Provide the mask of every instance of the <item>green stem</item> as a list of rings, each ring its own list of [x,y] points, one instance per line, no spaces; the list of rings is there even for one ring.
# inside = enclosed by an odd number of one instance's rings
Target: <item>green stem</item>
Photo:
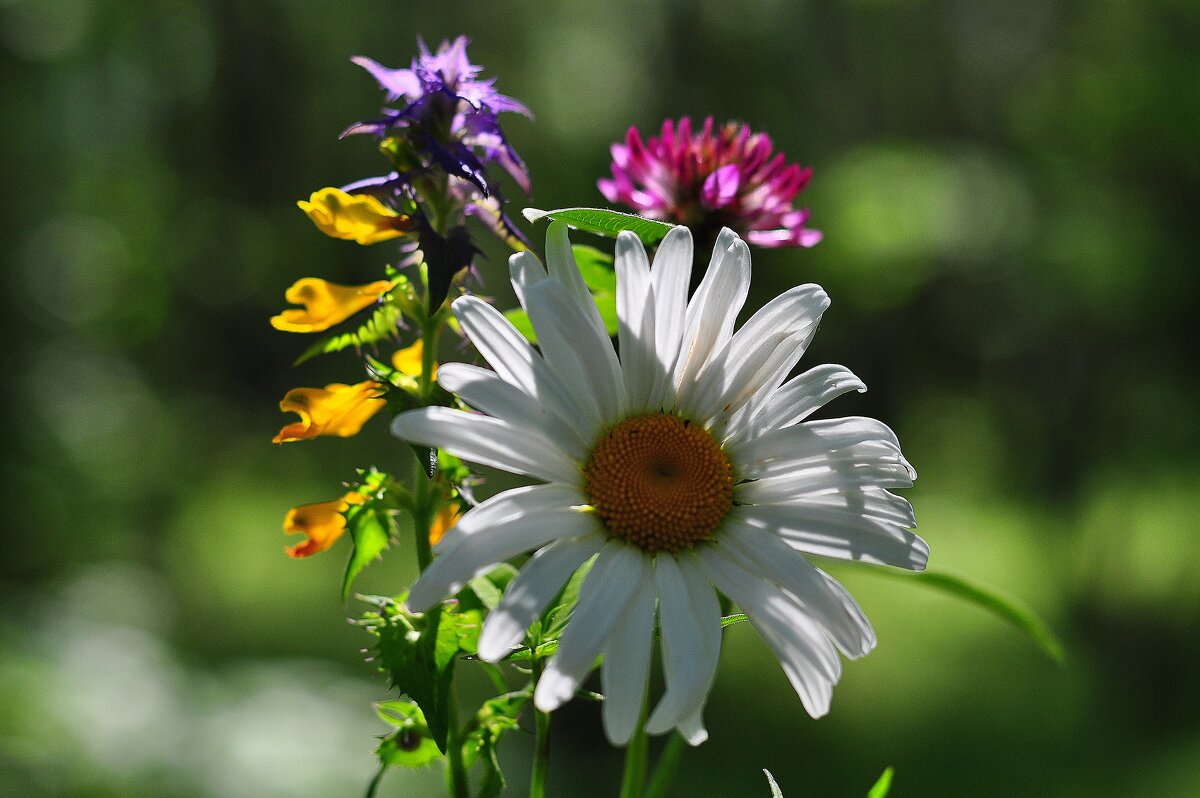
[[[539,710],[534,706],[535,730],[535,747],[532,765],[529,798],[545,798],[546,792],[546,781],[549,764],[549,744],[550,714]],[[532,661],[532,684],[536,685],[540,677],[542,669],[541,658],[534,657]]]
[[[686,747],[686,742],[683,737],[676,732],[671,735],[659,756],[658,761],[651,776],[644,798],[664,798],[667,789],[670,785],[677,769],[682,755]]]
[[[648,749],[648,738],[645,731],[645,725],[648,715],[649,699],[648,692],[643,698],[643,703],[634,735],[626,748],[623,777],[620,793],[620,798],[641,798],[643,791],[647,767]]]
[[[437,492],[430,480],[422,474],[417,476],[416,483],[415,500],[412,513],[414,525],[414,532],[416,555],[419,568],[422,574],[432,561],[433,556],[429,533],[437,511]]]
[[[460,733],[457,715],[457,704],[455,692],[452,687],[448,696],[448,708],[449,724],[447,742],[447,765],[446,777],[449,794],[455,798],[470,798],[470,788],[463,753],[462,738]]]

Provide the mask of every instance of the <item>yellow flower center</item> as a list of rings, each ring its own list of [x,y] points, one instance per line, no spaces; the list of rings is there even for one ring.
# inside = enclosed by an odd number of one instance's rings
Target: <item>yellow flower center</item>
[[[598,441],[584,470],[592,505],[611,533],[650,552],[677,552],[713,535],[732,505],[733,470],[721,447],[705,429],[678,416],[659,413],[629,418],[614,426]]]

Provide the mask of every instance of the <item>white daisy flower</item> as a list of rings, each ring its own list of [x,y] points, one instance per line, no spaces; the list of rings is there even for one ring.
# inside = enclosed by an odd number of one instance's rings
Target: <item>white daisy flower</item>
[[[717,590],[737,604],[776,655],[809,714],[825,715],[842,666],[837,653],[860,658],[875,646],[875,633],[852,596],[804,555],[923,569],[929,555],[908,502],[887,490],[911,486],[914,475],[889,427],[866,417],[805,421],[809,415],[837,395],[866,387],[841,366],[823,365],[787,379],[815,332],[829,298],[817,285],[799,285],[771,301],[734,333],[751,277],[747,244],[726,228],[719,237],[706,275],[689,302],[687,292],[692,266],[692,238],[678,226],[661,242],[652,269],[638,237],[624,232],[616,242],[619,359],[573,259],[565,225],[556,222],[547,233],[548,273],[529,251],[509,259],[513,285],[538,334],[540,354],[498,311],[475,297],[461,297],[452,307],[463,329],[494,370],[456,363],[442,365],[437,381],[480,413],[431,406],[397,416],[392,431],[403,440],[442,448],[458,457],[546,482],[500,493],[468,511],[439,543],[437,558],[415,583],[407,600],[412,611],[424,611],[502,561],[534,550],[486,621],[478,645],[482,660],[497,661],[509,654],[575,570],[596,556],[559,645],[535,688],[535,705],[550,712],[570,699],[602,654],[603,726],[612,744],[625,745],[636,730],[649,671],[657,613],[666,686],[645,727],[654,735],[676,729],[694,746],[706,739],[701,713],[717,669],[722,626]]]

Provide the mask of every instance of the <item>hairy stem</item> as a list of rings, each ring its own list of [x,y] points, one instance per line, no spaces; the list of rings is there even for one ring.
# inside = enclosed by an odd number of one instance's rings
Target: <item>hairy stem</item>
[[[449,794],[454,798],[470,798],[470,790],[466,768],[463,756],[463,748],[457,715],[457,702],[455,692],[452,687],[449,693],[448,707],[449,721],[447,744],[447,766],[446,777]]]

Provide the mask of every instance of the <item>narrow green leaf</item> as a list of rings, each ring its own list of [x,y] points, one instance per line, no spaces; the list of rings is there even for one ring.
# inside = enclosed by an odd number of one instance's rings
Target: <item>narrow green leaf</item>
[[[742,613],[737,613],[722,617],[721,624],[722,629],[726,628],[733,625],[747,621],[748,617]]]
[[[894,771],[893,767],[889,766],[883,772],[877,781],[871,788],[866,798],[886,798],[890,791]]]
[[[763,769],[763,772],[768,780],[771,791],[771,798],[783,798],[783,796],[779,786],[770,771]]]
[[[885,576],[941,591],[979,606],[1013,625],[1024,633],[1051,659],[1060,664],[1066,659],[1065,647],[1046,623],[1030,609],[1017,601],[955,575],[943,572],[927,571],[916,574],[888,569],[872,569],[871,573]]]
[[[569,208],[546,211],[528,207],[523,212],[526,219],[533,223],[545,218],[563,221],[580,230],[608,237],[615,237],[619,233],[627,230],[637,234],[645,245],[652,245],[662,240],[674,226],[664,222],[606,209],[592,208]]]
[[[319,355],[339,351],[351,347],[357,348],[376,344],[386,339],[395,339],[402,317],[400,308],[395,303],[385,300],[374,308],[365,321],[352,330],[335,334],[317,341],[300,355],[293,365],[298,365]]]
[[[579,568],[575,572],[568,581],[558,599],[547,612],[545,616],[546,620],[544,625],[543,638],[548,640],[560,637],[578,600],[580,588],[596,559],[592,558]]]

